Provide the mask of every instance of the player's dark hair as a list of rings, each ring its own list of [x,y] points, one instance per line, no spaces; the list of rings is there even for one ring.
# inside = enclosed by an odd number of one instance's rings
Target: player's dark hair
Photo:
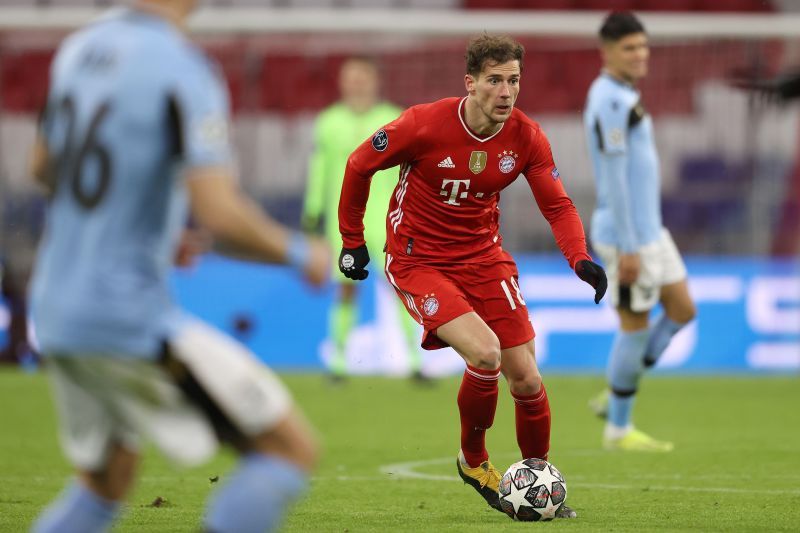
[[[509,36],[501,35],[491,35],[484,33],[472,39],[471,39],[467,46],[466,55],[466,73],[477,77],[482,71],[484,66],[487,62],[491,62],[495,64],[501,64],[515,60],[519,61],[520,69],[522,69],[522,62],[524,55],[524,47],[518,42]]]
[[[604,21],[599,31],[599,35],[602,41],[607,42],[614,42],[619,40],[628,35],[636,33],[645,33],[645,28],[641,22],[632,12],[626,11],[614,11],[609,14]]]

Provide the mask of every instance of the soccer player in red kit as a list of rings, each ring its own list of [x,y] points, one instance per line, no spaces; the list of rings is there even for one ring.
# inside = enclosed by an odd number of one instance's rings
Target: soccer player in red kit
[[[596,304],[606,291],[606,274],[588,255],[583,227],[575,207],[563,188],[548,141],[538,124],[513,107],[519,90],[524,47],[509,37],[484,34],[468,43],[465,83],[467,95],[411,107],[357,148],[348,159],[339,208],[339,223],[344,245],[339,260],[340,271],[352,279],[366,279],[369,257],[364,238],[363,216],[373,173],[401,164],[400,177],[388,212],[385,273],[411,315],[424,326],[423,348],[430,349],[452,346],[467,363],[457,399],[461,422],[461,446],[457,462],[459,475],[499,511],[498,485],[501,476],[491,463],[485,445],[485,432],[493,423],[498,394],[498,375],[504,374],[515,402],[517,441],[523,458],[548,458],[550,431],[550,407],[534,355],[534,332],[518,282],[518,271],[512,256],[503,249],[499,228],[499,193],[521,175],[528,181],[540,210],[550,224],[558,246],[579,277],[594,287]],[[563,506],[558,516],[573,517],[575,512]]]

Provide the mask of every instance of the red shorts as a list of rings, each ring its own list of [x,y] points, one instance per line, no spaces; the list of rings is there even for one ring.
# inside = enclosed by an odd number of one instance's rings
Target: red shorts
[[[425,327],[422,347],[429,350],[447,347],[446,343],[436,336],[437,328],[464,314],[475,311],[497,336],[503,349],[521,345],[533,339],[535,335],[523,297],[519,289],[517,267],[509,253],[503,252],[489,262],[430,266],[406,260],[386,253],[385,273],[412,317]]]

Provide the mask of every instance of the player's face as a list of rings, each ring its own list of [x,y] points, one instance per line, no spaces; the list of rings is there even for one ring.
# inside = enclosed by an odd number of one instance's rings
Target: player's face
[[[482,72],[476,77],[467,74],[465,80],[468,93],[486,120],[491,123],[497,124],[505,122],[510,116],[520,89],[519,83],[521,71],[519,61],[513,60],[502,64],[485,62]]]
[[[374,65],[364,61],[352,60],[346,62],[342,67],[339,74],[339,87],[341,98],[346,102],[356,103],[361,107],[365,106],[369,107],[377,101],[379,93],[379,78],[377,70]]]
[[[635,83],[646,76],[648,71],[649,49],[646,33],[633,33],[625,36],[617,41],[605,43],[603,47],[603,56],[606,69],[614,76],[630,83]]]

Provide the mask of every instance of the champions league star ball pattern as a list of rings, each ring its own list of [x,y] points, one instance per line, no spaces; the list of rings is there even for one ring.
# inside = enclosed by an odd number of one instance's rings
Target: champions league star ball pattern
[[[503,511],[514,520],[525,521],[544,521],[553,519],[556,513],[565,502],[567,494],[566,484],[562,475],[555,467],[546,461],[539,459],[534,458],[522,460],[511,465],[503,476],[499,484],[500,504]]]

